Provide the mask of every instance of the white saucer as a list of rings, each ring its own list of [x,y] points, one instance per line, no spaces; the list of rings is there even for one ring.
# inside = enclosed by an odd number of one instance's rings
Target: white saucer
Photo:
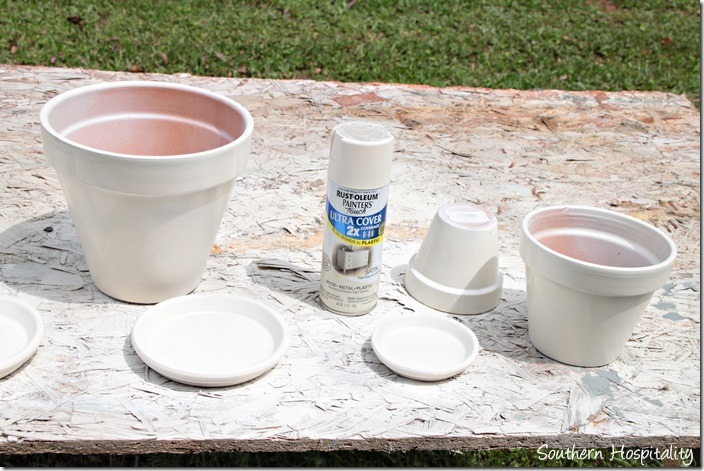
[[[479,343],[474,333],[461,323],[450,318],[433,315],[406,315],[392,317],[381,324],[372,335],[371,343],[376,355],[385,365],[398,374],[413,379],[424,381],[436,381],[446,379],[463,372],[476,357],[479,351]]]
[[[289,343],[289,330],[283,318],[262,304],[254,300],[222,294],[197,294],[173,298],[151,307],[136,322],[132,332],[132,343],[137,353],[147,365],[166,377],[179,382],[195,386],[216,387],[233,385],[245,382],[257,377],[274,367],[285,353]]]
[[[39,313],[30,305],[11,296],[0,296],[0,378],[9,375],[27,361],[36,351],[44,335],[44,327]]]

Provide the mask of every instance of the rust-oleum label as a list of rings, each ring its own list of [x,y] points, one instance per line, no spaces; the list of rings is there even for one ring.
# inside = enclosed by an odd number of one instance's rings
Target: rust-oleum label
[[[329,181],[326,202],[326,223],[324,231],[320,298],[324,305],[334,311],[349,315],[359,315],[369,312],[377,303],[377,295],[381,270],[381,260],[388,194],[388,186],[379,189],[365,190],[345,188]]]

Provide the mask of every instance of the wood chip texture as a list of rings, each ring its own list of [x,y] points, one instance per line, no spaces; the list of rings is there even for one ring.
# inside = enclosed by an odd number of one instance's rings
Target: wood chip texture
[[[33,359],[0,382],[0,453],[128,453],[218,451],[469,449],[554,446],[700,446],[700,120],[698,110],[683,97],[664,93],[487,90],[474,88],[196,77],[2,65],[0,69],[0,293],[16,296],[40,310],[47,334]],[[128,340],[133,324],[149,306],[126,304],[105,296],[93,286],[56,174],[43,155],[38,116],[44,102],[59,93],[92,83],[136,79],[166,81],[197,86],[231,97],[249,109],[256,123],[250,162],[236,183],[198,292],[218,292],[256,298],[283,315],[291,330],[291,346],[277,367],[257,379],[238,386],[209,389],[180,385],[147,368]],[[657,292],[619,358],[603,368],[576,368],[556,362],[538,353],[528,338],[524,267],[517,250],[521,219],[535,207],[564,203],[598,206],[634,216],[667,231],[680,250],[669,282]],[[494,311],[476,316],[452,316],[475,332],[483,349],[465,373],[446,381],[426,383],[400,378],[379,361],[369,343],[375,327],[389,315],[429,311],[405,292],[402,279],[409,259],[417,250],[437,208],[447,202],[472,202],[493,211],[499,219],[500,269],[506,274],[502,301]],[[370,120],[387,126],[396,138],[379,304],[371,314],[344,318],[322,309],[317,298],[328,151],[332,127],[346,120]]]

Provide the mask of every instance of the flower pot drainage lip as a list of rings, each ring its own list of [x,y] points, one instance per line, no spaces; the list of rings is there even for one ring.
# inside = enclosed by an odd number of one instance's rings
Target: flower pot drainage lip
[[[437,381],[447,379],[462,373],[477,357],[480,347],[475,334],[466,326],[451,318],[432,314],[430,315],[411,315],[391,317],[380,325],[374,332],[371,339],[373,349],[379,359],[393,371],[402,376],[421,381]]]
[[[217,387],[236,385],[253,379],[272,369],[284,354],[289,344],[289,330],[283,318],[260,302],[251,299],[222,294],[192,294],[166,300],[148,309],[135,323],[131,336],[133,347],[145,364],[169,379],[194,386]]]
[[[0,378],[7,376],[18,368],[33,356],[42,340],[44,332],[43,322],[38,312],[31,306],[10,296],[0,296]]]

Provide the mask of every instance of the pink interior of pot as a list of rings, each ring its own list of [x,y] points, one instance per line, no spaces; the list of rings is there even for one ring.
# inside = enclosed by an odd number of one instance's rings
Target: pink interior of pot
[[[186,90],[136,85],[128,87],[97,89],[89,93],[75,95],[57,105],[49,115],[49,124],[60,134],[71,141],[99,150],[123,154],[146,156],[161,156],[190,154],[218,148],[235,140],[245,132],[246,121],[237,109],[213,97]]]
[[[565,212],[545,215],[534,220],[529,227],[530,233],[542,244],[552,250],[568,257],[589,263],[606,266],[623,268],[652,266],[664,262],[671,255],[672,249],[665,239],[653,228],[628,221],[591,214],[572,214]]]

